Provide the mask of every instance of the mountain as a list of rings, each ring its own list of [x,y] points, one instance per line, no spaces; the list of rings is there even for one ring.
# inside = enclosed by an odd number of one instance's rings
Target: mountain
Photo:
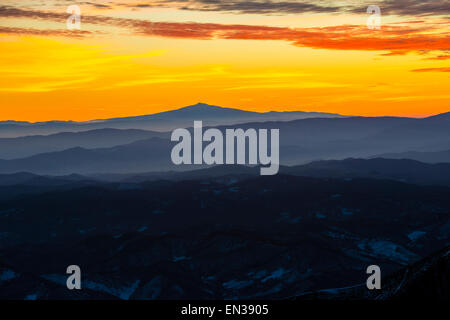
[[[30,173],[26,172],[17,172],[19,173],[7,174],[0,174],[0,187],[20,185],[33,186],[50,186],[48,185],[56,186],[60,186],[66,184],[70,184],[75,182],[86,181],[91,180],[91,178],[79,175],[73,174],[65,176],[43,176]]]
[[[195,120],[202,120],[208,122],[215,122],[219,123],[224,121],[230,124],[254,121],[287,121],[297,119],[301,119],[321,117],[328,118],[345,117],[338,114],[314,112],[293,111],[275,112],[277,111],[263,112],[259,112],[247,111],[238,109],[221,107],[198,102],[197,104],[170,111],[163,112],[153,115],[147,115],[143,116],[109,119],[110,122],[128,120],[147,120],[156,118],[176,121],[181,120],[186,120],[192,122]]]
[[[303,165],[289,167],[281,165],[279,174],[287,174],[297,176],[343,179],[349,180],[358,178],[392,180],[422,185],[441,185],[450,186],[450,163],[432,164],[423,163],[418,161],[405,159],[389,159],[378,158],[374,159],[353,159],[317,161]],[[216,179],[218,181],[238,181],[252,177],[259,176],[260,170],[258,166],[222,165],[186,171],[167,171],[140,173],[108,173],[104,170],[114,169],[114,162],[101,164],[105,167],[101,168],[94,165],[94,169],[104,173],[95,173],[87,172],[89,176],[74,175],[64,176],[43,176],[27,173],[6,174],[0,175],[0,186],[13,186],[17,185],[36,186],[56,186],[65,185],[75,182],[97,181],[135,184],[149,181],[168,180],[172,181]],[[83,163],[79,163],[79,167],[72,166],[72,170],[88,170]],[[91,155],[93,159],[104,151],[95,150]],[[139,160],[145,168],[146,154],[143,159]],[[153,143],[148,140],[138,143]],[[115,152],[121,153],[122,148]],[[55,169],[59,164],[55,164]],[[131,168],[136,170],[136,166]],[[82,150],[88,152],[89,150]]]
[[[65,176],[44,176],[23,172],[20,172],[12,174],[0,174],[0,201],[14,197],[29,194],[40,194],[53,191],[53,192],[67,190],[100,184],[97,180],[79,175],[72,174]]]
[[[436,185],[445,185],[450,186],[450,163],[434,164],[428,164],[413,160],[403,159],[390,159],[377,158],[373,159],[354,159],[319,161],[300,166],[289,167],[283,168],[282,172],[289,174],[300,175],[315,177],[323,177],[347,179],[358,178],[385,179],[417,184]]]
[[[25,172],[16,172],[18,173],[10,174],[1,174],[0,177],[0,186],[19,185],[28,183],[34,179],[41,177],[39,176],[31,173]]]
[[[230,126],[217,126],[224,134],[227,128],[279,129],[280,133],[280,164],[286,166],[294,166],[320,160],[343,160],[349,158],[369,158],[376,154],[396,153],[411,150],[424,150],[435,149],[439,146],[448,148],[440,150],[448,150],[450,141],[450,118],[442,116],[422,119],[386,117],[315,118],[286,121],[253,122]],[[176,170],[186,171],[196,169],[192,166],[174,166],[169,158],[173,144],[168,138],[171,133],[161,133],[160,136],[105,148],[93,148],[79,147],[80,144],[89,145],[113,143],[109,136],[94,138],[99,132],[111,132],[107,129],[84,133],[70,134],[74,139],[62,139],[57,135],[45,138],[40,137],[47,148],[63,147],[64,144],[77,146],[60,151],[41,153],[28,157],[0,160],[0,173],[28,172],[40,174],[66,175],[73,173],[83,174],[106,173],[131,173]],[[133,140],[146,135],[159,135],[158,133],[142,131],[121,131],[113,128],[114,135],[123,139]],[[50,139],[56,139],[59,143],[52,144]],[[17,148],[15,152],[24,152]],[[402,134],[404,129],[409,134]],[[32,139],[37,137],[26,137]]]
[[[5,121],[0,121],[0,137],[16,137],[30,135],[46,135],[61,132],[76,132],[107,128],[122,129],[135,129],[155,131],[169,131],[176,128],[193,126],[193,120],[203,120],[205,125],[218,126],[216,125],[235,124],[256,121],[260,122],[269,121],[287,121],[298,119],[321,117],[329,118],[344,117],[338,114],[296,111],[292,112],[253,112],[198,103],[194,105],[174,110],[148,115],[96,120],[83,122],[65,121],[54,121],[31,123],[27,122]]]
[[[406,151],[414,150],[415,151],[436,151],[450,149],[450,136],[449,132],[450,128],[450,112],[441,114],[421,119],[410,119],[412,120],[399,125],[388,128],[369,137],[366,142],[370,143],[374,142],[381,143],[401,144]]]
[[[408,150],[425,151],[449,150],[450,146],[450,118],[444,117],[418,119],[412,118],[384,117],[349,117],[332,119],[320,118],[305,119],[286,122],[245,123],[238,127],[245,129],[251,128],[260,129],[280,129],[281,163],[285,165],[295,165],[320,160],[344,159],[349,157],[364,158],[386,153],[410,151]]]
[[[218,165],[214,166],[186,171],[169,171],[155,172],[133,173],[128,173],[122,174],[112,173],[94,174],[88,176],[99,181],[125,183],[139,183],[151,181],[165,180],[174,181],[211,179],[218,178],[222,180],[235,181],[242,180],[243,178],[254,177],[260,175],[260,170],[258,166],[232,165]],[[284,168],[285,167],[280,167],[282,173]]]
[[[353,159],[318,161],[303,165],[293,166],[281,166],[279,170],[279,174],[310,177],[344,179],[349,180],[357,178],[383,179],[423,185],[441,185],[450,186],[450,163],[436,164],[429,164],[407,159],[388,159],[378,158],[376,159]],[[187,180],[198,180],[211,179],[215,178],[222,181],[237,181],[260,175],[259,166],[221,165],[196,170],[177,172],[176,171],[121,174],[100,174],[94,175],[91,177],[102,181],[117,182],[138,183],[147,181],[166,180],[178,181]]]
[[[444,113],[443,113],[428,117],[429,122],[430,121],[434,121],[438,122],[443,121],[449,121],[450,119],[450,112],[446,112]]]
[[[45,153],[64,150],[76,147],[88,148],[89,149],[111,147],[131,143],[139,140],[148,139],[154,137],[168,137],[169,134],[159,132],[130,129],[122,130],[105,128],[107,129],[101,129],[79,132],[65,132],[48,135],[27,136],[14,138],[0,138],[0,159],[12,159],[26,157],[41,153]]]
[[[423,162],[430,163],[444,163],[442,162],[450,163],[450,150],[444,150],[446,151],[425,152],[411,151],[407,152],[395,153],[389,153],[378,155],[377,157],[392,159],[411,159]]]
[[[63,151],[44,153],[24,158],[12,160],[0,160],[0,173],[29,172],[37,174],[66,175],[74,173],[83,174],[90,173],[113,172],[121,173],[128,172],[139,172],[153,170],[157,171],[173,167],[170,156],[171,148],[170,141],[159,138],[152,138],[134,142],[129,144],[108,148],[87,149],[79,147],[71,148]]]

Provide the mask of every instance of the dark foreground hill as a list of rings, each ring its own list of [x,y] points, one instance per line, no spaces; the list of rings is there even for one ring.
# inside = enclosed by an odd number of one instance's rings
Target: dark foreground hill
[[[435,301],[448,302],[450,299],[450,247],[448,246],[443,249],[415,263],[403,268],[398,271],[383,278],[381,290],[367,290],[365,284],[358,285],[348,288],[342,288],[328,289],[302,295],[296,298],[302,300],[322,299],[325,300],[360,300],[364,299],[377,300],[399,300],[423,302],[426,301]]]
[[[311,178],[279,175],[271,177],[251,177],[238,181],[231,179],[204,179],[193,181],[158,181],[130,184],[106,184],[11,198],[0,201],[0,293],[15,293],[8,298],[67,298],[65,287],[67,265],[77,264],[81,267],[83,288],[90,290],[85,298],[154,299],[219,299],[288,298],[323,289],[347,287],[365,283],[367,265],[378,264],[384,276],[398,271],[449,244],[450,226],[450,191],[448,187],[420,186],[385,180]],[[22,281],[17,275],[29,275],[34,280]]]

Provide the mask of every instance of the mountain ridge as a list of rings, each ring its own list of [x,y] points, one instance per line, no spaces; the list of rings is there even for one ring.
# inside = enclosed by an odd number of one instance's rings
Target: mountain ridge
[[[70,123],[77,123],[81,124],[101,122],[101,121],[116,120],[131,119],[151,117],[159,115],[170,114],[182,111],[214,110],[229,111],[235,111],[243,113],[252,114],[258,114],[263,115],[268,114],[297,113],[302,114],[325,115],[335,116],[342,117],[348,117],[348,115],[342,115],[337,113],[333,113],[312,111],[303,111],[299,110],[293,111],[272,111],[262,112],[245,110],[237,108],[225,107],[218,106],[205,103],[199,102],[195,104],[182,107],[176,109],[153,113],[139,115],[133,116],[129,116],[106,118],[100,118],[89,120],[84,121],[64,120],[53,120],[33,122],[27,121],[5,120],[1,120],[0,124],[11,124],[36,125],[47,124]]]
[[[269,112],[263,113],[238,109],[215,106],[202,103],[197,104],[176,109],[152,114],[104,119],[96,119],[88,121],[63,121],[55,120],[43,122],[37,122],[33,123],[24,121],[16,122],[12,120],[0,121],[0,137],[6,138],[40,134],[50,134],[65,131],[86,131],[96,129],[108,128],[121,129],[136,129],[156,131],[168,131],[181,127],[192,126],[192,121],[197,120],[206,120],[208,125],[221,125],[242,123],[254,121],[262,122],[271,120],[282,121],[315,117],[347,117],[342,115],[329,113],[294,111],[290,112]]]

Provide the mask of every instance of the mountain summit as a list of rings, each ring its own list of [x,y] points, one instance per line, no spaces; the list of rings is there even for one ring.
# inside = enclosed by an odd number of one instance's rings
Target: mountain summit
[[[157,131],[170,131],[176,128],[193,126],[193,120],[203,120],[205,125],[212,126],[239,124],[249,122],[282,121],[288,121],[309,118],[339,118],[344,116],[337,114],[296,111],[288,112],[255,112],[232,108],[227,108],[199,102],[196,104],[173,110],[152,114],[137,116],[106,119],[102,119],[84,122],[64,121],[53,121],[36,123],[20,122],[22,123],[8,122],[0,122],[0,138],[13,137],[41,134],[51,134],[61,132],[76,132],[107,128],[114,129],[139,129]]]

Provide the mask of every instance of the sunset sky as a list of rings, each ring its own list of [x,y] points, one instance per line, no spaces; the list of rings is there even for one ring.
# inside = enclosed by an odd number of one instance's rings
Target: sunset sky
[[[203,0],[178,0],[142,1],[138,0],[82,1],[55,0],[51,1],[2,0],[0,6],[0,120],[44,121],[49,120],[86,120],[156,113],[200,102],[254,111],[287,110],[317,111],[356,115],[383,115],[424,116],[450,111],[450,1],[402,0],[344,1],[322,0],[233,0],[225,1]],[[80,30],[67,30],[67,6],[78,4],[82,10]],[[382,14],[380,30],[367,28],[366,21],[370,15],[365,11],[369,5],[379,5]]]

